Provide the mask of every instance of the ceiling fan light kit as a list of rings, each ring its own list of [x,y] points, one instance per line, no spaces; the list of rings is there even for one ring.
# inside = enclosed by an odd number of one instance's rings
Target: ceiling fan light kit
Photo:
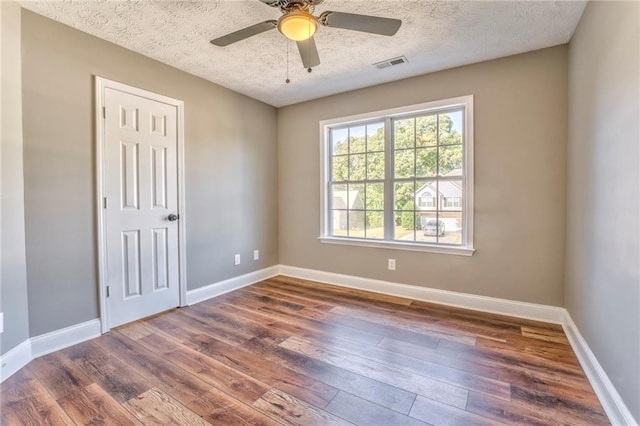
[[[269,6],[279,8],[283,14],[278,21],[272,20],[261,22],[215,39],[210,42],[221,48],[277,27],[280,33],[289,39],[296,42],[304,67],[311,73],[311,68],[320,64],[319,56],[313,36],[318,29],[319,25],[332,28],[338,28],[388,36],[393,36],[400,28],[402,21],[398,19],[386,18],[341,12],[325,11],[318,18],[312,14],[316,6],[320,4],[325,0],[259,0]]]
[[[307,12],[302,10],[297,10],[284,15],[278,20],[278,30],[287,38],[294,41],[301,41],[306,40],[313,36],[317,30],[318,26],[317,20],[314,16]]]

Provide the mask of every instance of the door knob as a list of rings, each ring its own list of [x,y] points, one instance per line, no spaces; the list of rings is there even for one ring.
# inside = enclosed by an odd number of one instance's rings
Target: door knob
[[[179,216],[175,214],[171,214],[166,218],[170,221],[175,221],[179,219]]]

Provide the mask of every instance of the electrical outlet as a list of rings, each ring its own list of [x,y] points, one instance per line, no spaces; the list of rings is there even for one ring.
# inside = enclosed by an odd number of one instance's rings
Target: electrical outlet
[[[254,250],[253,255],[254,260],[259,260],[259,250]]]
[[[388,259],[388,270],[395,271],[396,269],[396,260],[394,259]]]
[[[235,254],[234,259],[234,265],[240,265],[241,261],[240,256],[240,254]]]

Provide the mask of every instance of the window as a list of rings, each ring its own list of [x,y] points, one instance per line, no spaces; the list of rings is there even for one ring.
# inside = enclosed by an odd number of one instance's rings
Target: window
[[[459,208],[462,206],[461,201],[461,197],[451,197],[447,198],[444,198],[444,204],[445,208]]]
[[[431,208],[435,207],[435,197],[429,192],[425,192],[427,193],[420,194],[419,197],[419,207],[431,207]]]
[[[321,122],[322,139],[323,205],[321,241],[331,243],[352,244],[470,255],[473,251],[472,237],[473,183],[472,96],[459,98],[340,119]]]

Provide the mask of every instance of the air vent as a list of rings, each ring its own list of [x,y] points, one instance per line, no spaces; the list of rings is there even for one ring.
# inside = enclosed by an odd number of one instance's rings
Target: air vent
[[[386,68],[392,66],[399,65],[408,62],[408,60],[403,56],[399,56],[401,57],[397,57],[373,64],[376,68],[381,69]]]

